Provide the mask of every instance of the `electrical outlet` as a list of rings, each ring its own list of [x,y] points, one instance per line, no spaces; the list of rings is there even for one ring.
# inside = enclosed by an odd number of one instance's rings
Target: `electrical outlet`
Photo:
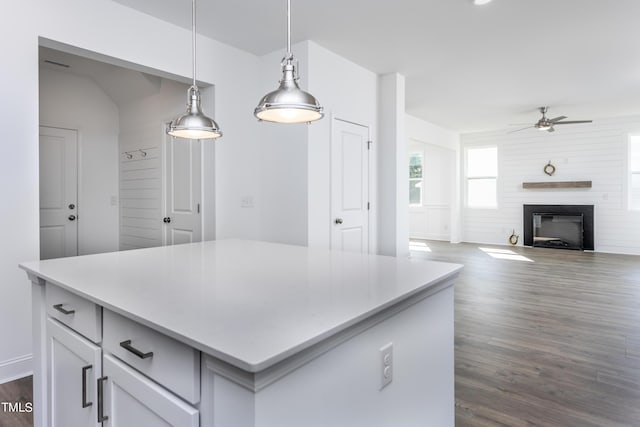
[[[393,378],[393,343],[389,343],[379,349],[380,355],[381,364],[380,368],[381,378],[380,388],[381,390],[391,382]]]
[[[241,199],[241,207],[244,208],[251,208],[255,205],[254,204],[253,196],[243,196]]]

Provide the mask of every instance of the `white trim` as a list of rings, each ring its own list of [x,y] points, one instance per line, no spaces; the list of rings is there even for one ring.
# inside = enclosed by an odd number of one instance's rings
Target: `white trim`
[[[31,353],[26,355],[20,356],[15,358],[0,362],[0,384],[2,384],[34,374],[33,373],[33,357]]]

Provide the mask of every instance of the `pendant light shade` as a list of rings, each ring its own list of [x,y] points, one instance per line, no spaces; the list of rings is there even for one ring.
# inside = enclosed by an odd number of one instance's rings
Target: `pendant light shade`
[[[222,133],[219,128],[216,122],[202,113],[201,107],[200,94],[197,86],[191,86],[188,90],[188,97],[187,112],[181,115],[172,121],[167,132],[171,136],[190,139],[213,139],[221,137]]]
[[[254,111],[254,116],[260,120],[281,123],[299,123],[310,122],[321,119],[324,115],[322,107],[314,96],[300,88],[298,84],[299,77],[297,71],[297,64],[291,52],[290,41],[290,0],[287,0],[287,53],[282,62],[282,77],[278,89],[269,93],[262,98]]]
[[[192,85],[188,90],[188,96],[187,109],[186,113],[179,116],[170,123],[167,132],[171,136],[190,139],[213,139],[221,137],[222,133],[218,125],[215,121],[204,114],[201,108],[201,101],[199,89],[196,83],[196,15],[195,0],[192,0],[192,52],[193,80]]]

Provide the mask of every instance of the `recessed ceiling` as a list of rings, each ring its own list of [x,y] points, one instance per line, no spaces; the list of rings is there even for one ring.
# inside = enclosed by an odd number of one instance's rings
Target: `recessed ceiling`
[[[506,128],[509,123],[534,122],[538,119],[538,106],[549,105],[551,114],[566,115],[572,120],[640,114],[640,39],[637,35],[640,2],[636,0],[496,0],[484,6],[474,6],[472,0],[372,0],[365,2],[337,0],[312,1],[292,0],[292,36],[294,42],[308,39],[376,73],[398,72],[406,76],[406,108],[408,113],[455,131],[463,132]],[[198,31],[206,36],[258,55],[285,48],[286,1],[243,0],[199,0],[198,5]],[[190,0],[114,0],[124,5],[190,29]]]

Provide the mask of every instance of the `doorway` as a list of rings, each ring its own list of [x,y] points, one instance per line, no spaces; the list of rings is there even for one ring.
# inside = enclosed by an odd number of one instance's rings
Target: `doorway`
[[[369,238],[370,234],[369,225],[369,164],[370,132],[367,126],[335,118],[332,121],[331,159],[331,249],[354,252],[369,252]]]
[[[165,215],[163,219],[164,229],[164,245],[170,245],[202,241],[201,206],[201,141],[181,138],[175,138],[165,135]]]
[[[78,138],[76,130],[65,129],[41,126],[39,132],[39,176],[40,194],[39,198],[40,206],[40,260],[72,256],[78,255],[78,163],[77,159],[78,147]]]
[[[187,146],[177,142],[178,149],[166,151],[166,138],[165,125],[167,121],[183,112],[186,91],[190,84],[163,77],[155,70],[140,71],[114,64],[113,59],[70,47],[52,48],[40,46],[40,124],[49,128],[76,129],[76,199],[64,203],[66,216],[59,212],[57,225],[46,221],[46,211],[42,211],[42,257],[72,256],[203,240],[204,227],[202,219],[205,209],[201,200],[207,200],[206,208],[213,214],[214,187],[201,181],[202,158],[206,167],[213,167],[214,156],[201,156],[202,145],[199,141]],[[55,182],[45,171],[41,173],[41,202],[58,196],[53,187]],[[209,111],[213,110],[213,86],[203,85],[202,101]],[[71,237],[60,240],[72,226],[61,227],[62,219],[75,226],[75,250],[72,250]],[[215,222],[205,221],[208,239],[214,235]],[[46,146],[41,152],[41,160],[55,157]],[[197,221],[185,224],[185,216],[197,217]],[[162,221],[171,216],[172,223]],[[73,204],[75,212],[68,207]]]

